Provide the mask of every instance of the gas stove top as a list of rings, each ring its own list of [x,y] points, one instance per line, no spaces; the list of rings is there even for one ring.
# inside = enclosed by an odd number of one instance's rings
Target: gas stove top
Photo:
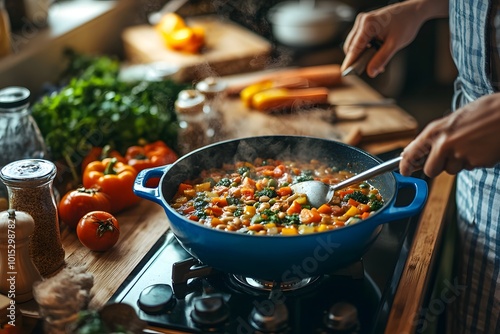
[[[173,233],[168,232],[161,237],[149,253],[109,301],[126,303],[134,307],[139,317],[148,323],[149,327],[184,333],[220,333],[237,334],[284,333],[288,334],[321,333],[378,333],[383,332],[395,291],[404,266],[418,217],[410,218],[384,224],[378,237],[361,259],[345,268],[320,277],[306,278],[298,281],[279,283],[238,276],[218,271],[202,264],[188,254],[177,241]],[[414,196],[401,188],[396,203],[406,204],[407,199]]]

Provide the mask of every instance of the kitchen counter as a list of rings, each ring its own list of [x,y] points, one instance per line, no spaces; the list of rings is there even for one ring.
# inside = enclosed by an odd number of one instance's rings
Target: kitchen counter
[[[168,222],[162,207],[150,201],[142,200],[137,206],[117,215],[121,228],[121,236],[117,245],[110,251],[103,253],[94,253],[81,246],[74,231],[64,227],[62,231],[63,246],[66,252],[66,262],[68,266],[85,266],[89,272],[94,274],[95,280],[90,307],[99,308],[106,304],[111,297],[130,274],[141,262],[148,252],[168,229]],[[415,318],[420,312],[430,288],[433,271],[441,240],[448,203],[452,199],[451,194],[455,178],[445,173],[432,180],[428,201],[420,217],[416,231],[388,319],[386,333],[411,333],[415,331]],[[416,127],[411,131],[407,131],[391,136],[384,135],[379,138],[370,138],[366,141],[362,136],[352,143],[373,154],[377,154],[407,145],[415,135]],[[356,77],[349,84],[363,92],[361,99],[379,99],[383,98]],[[390,112],[379,112],[377,116],[379,122],[384,122],[383,116],[395,121]],[[25,307],[28,318],[36,314],[35,309],[33,305]],[[411,117],[397,107],[397,112],[401,114],[406,121]],[[346,124],[339,129],[349,129]],[[349,125],[360,128],[354,122]]]

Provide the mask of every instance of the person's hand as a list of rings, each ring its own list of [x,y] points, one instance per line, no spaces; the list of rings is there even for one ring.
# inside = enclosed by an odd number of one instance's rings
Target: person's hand
[[[431,122],[404,150],[402,154],[403,159],[400,164],[400,171],[402,175],[409,175],[416,170],[423,168],[424,173],[431,178],[445,171],[453,175],[464,169],[469,170],[480,167],[491,167],[500,162],[500,93],[482,97],[445,117]]]
[[[366,48],[372,39],[378,39],[384,43],[367,65],[366,72],[370,77],[374,77],[383,72],[387,64],[396,52],[408,45],[414,39],[422,24],[431,17],[444,16],[445,9],[442,7],[448,0],[441,0],[427,1],[407,1],[387,6],[370,12],[358,14],[353,27],[349,33],[344,43],[343,48],[346,55],[341,66],[342,71],[351,65]]]

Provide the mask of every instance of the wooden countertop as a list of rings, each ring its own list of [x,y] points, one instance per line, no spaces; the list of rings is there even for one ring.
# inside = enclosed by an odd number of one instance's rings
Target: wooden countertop
[[[438,256],[438,252],[446,222],[446,218],[450,202],[454,200],[453,190],[455,177],[446,173],[442,173],[432,181],[428,199],[420,218],[404,269],[394,298],[385,332],[386,334],[401,333],[415,333],[418,317],[423,306],[424,300],[430,289],[432,276]]]
[[[80,244],[74,231],[64,228],[62,232],[63,245],[66,252],[66,263],[70,266],[84,266],[96,277],[90,307],[99,308],[106,304],[111,297],[155,243],[168,229],[168,222],[162,206],[143,199],[137,206],[117,215],[121,228],[120,240],[114,248],[104,253],[95,253],[88,250]],[[413,317],[422,306],[424,297],[428,290],[432,267],[442,234],[444,218],[454,178],[444,174],[433,180],[428,201],[421,216],[417,230],[390,314],[386,333],[410,333],[414,331]],[[378,153],[407,145],[416,132],[416,126],[411,117],[396,106],[388,110],[378,111],[374,110],[371,117],[376,117],[377,122],[397,122],[398,119],[405,120],[401,126],[404,131],[393,135],[385,133],[379,138],[360,139],[358,146],[373,154]],[[343,94],[333,98],[344,98],[368,100],[375,100],[383,98],[359,78],[353,77],[344,88]],[[341,124],[340,130],[360,125],[355,123]],[[348,94],[349,87],[359,95]],[[33,306],[26,309],[33,311]]]

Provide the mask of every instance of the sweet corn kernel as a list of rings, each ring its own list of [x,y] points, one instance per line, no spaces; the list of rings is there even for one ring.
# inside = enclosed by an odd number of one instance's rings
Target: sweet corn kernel
[[[281,234],[284,235],[297,235],[298,233],[297,229],[296,228],[292,226],[293,227],[285,227],[281,230]]]
[[[253,217],[254,216],[256,212],[256,208],[253,206],[246,205],[244,210],[244,214],[250,217]]]
[[[300,225],[298,229],[298,233],[301,234],[310,234],[315,232],[315,227],[310,225]]]
[[[327,230],[327,225],[325,224],[320,224],[317,228],[317,232],[323,232]]]

